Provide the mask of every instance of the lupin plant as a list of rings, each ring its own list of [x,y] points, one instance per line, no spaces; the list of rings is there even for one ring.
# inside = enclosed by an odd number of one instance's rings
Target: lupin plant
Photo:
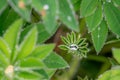
[[[29,31],[25,37],[22,42],[19,42],[20,38],[20,32],[22,28],[21,29],[22,23],[23,22],[20,18],[20,20],[16,20],[7,30],[4,34],[3,37],[1,35],[0,40],[0,80],[49,80],[52,75],[53,75],[56,70],[57,69],[64,68],[68,66],[68,64],[61,58],[63,57],[58,56],[56,53],[52,52],[53,48],[54,48],[54,44],[50,44],[36,45],[37,37],[37,27],[34,25],[32,29]]]
[[[82,34],[87,32],[88,29],[88,34],[85,34],[85,36],[90,36],[90,34],[92,38],[88,37],[89,43],[93,42],[93,45],[88,46],[91,48],[90,54],[95,53],[99,54],[100,53],[101,54],[97,56],[91,55],[87,58],[88,63],[92,63],[91,60],[100,63],[102,62],[103,64],[96,65],[94,66],[88,64],[87,66],[89,65],[90,71],[94,71],[95,72],[90,72],[84,67],[92,76],[89,76],[94,78],[98,77],[98,79],[99,80],[119,80],[120,78],[120,64],[120,54],[120,49],[117,49],[113,50],[114,55],[107,55],[109,54],[112,47],[120,47],[120,41],[115,39],[115,37],[119,38],[120,36],[120,0],[0,0],[0,36],[1,34],[0,41],[0,80],[49,80],[56,70],[57,69],[61,69],[68,67],[68,65],[63,59],[63,58],[53,52],[53,50],[55,46],[54,44],[44,44],[58,29],[58,28],[62,26],[63,28],[63,23],[69,30],[74,31],[74,32],[70,33],[65,37],[62,36],[61,38],[64,44],[59,46],[61,49],[66,50],[70,53],[74,55],[76,55],[82,58],[87,56],[88,49],[87,45],[86,40],[85,38],[82,38],[74,33],[79,31],[80,30],[81,35]],[[105,56],[115,58],[119,63],[110,69],[110,63],[105,60],[103,60],[107,57]],[[22,18],[25,24],[23,26],[22,24],[22,20],[17,20],[20,19]],[[59,23],[62,23],[62,25],[58,26]],[[104,72],[101,76],[99,76],[102,72]],[[93,48],[95,48],[95,52],[94,50]],[[108,71],[105,72],[107,69]],[[111,41],[109,42],[106,41]],[[100,56],[103,55],[102,57]],[[87,65],[86,61],[85,62]],[[87,79],[86,77],[85,80]],[[85,31],[84,30],[85,27]]]
[[[66,37],[62,36],[61,35],[62,42],[63,40],[64,45],[60,45],[59,47],[64,50],[67,50],[69,54],[70,53],[71,53],[78,56],[82,58],[83,56],[84,58],[87,57],[88,47],[87,48],[88,44],[86,41],[86,38],[81,38],[79,34],[78,36],[74,33],[76,32],[70,32],[72,33],[68,33]]]

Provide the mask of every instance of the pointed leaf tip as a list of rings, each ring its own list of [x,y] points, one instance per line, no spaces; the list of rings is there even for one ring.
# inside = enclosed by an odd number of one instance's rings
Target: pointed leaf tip
[[[34,26],[31,30],[30,32],[29,30],[29,32],[25,37],[23,41],[20,46],[20,50],[18,56],[18,58],[23,58],[27,56],[31,53],[35,46],[37,39],[37,28]]]
[[[4,35],[3,37],[4,39],[8,44],[11,50],[13,50],[14,49],[16,44],[17,44],[19,36],[20,29],[22,25],[22,20],[20,19],[18,20],[17,20],[12,24],[11,25],[7,30]]]
[[[60,19],[69,29],[79,32],[78,22],[75,16],[75,10],[74,12],[73,6],[70,0],[58,0],[59,4],[59,11],[60,9],[59,13],[59,17]],[[62,3],[61,4],[61,2],[62,2]]]
[[[63,68],[69,67],[66,61],[60,56],[53,52],[48,56],[43,60],[43,61],[48,68],[54,68],[52,69],[60,68],[58,69]]]
[[[81,10],[81,17],[85,17],[89,16],[94,13],[97,7],[98,1],[99,0],[93,0],[95,1],[91,0],[82,0],[81,5],[80,12]]]
[[[102,6],[104,6],[104,10],[105,18],[107,22],[108,26],[111,31],[117,35],[119,35],[120,37],[120,30],[119,32],[120,28],[120,12],[119,8],[115,7],[112,3],[107,2]],[[113,1],[114,1],[115,0],[113,0]]]
[[[104,45],[104,43],[105,43],[108,31],[107,25],[105,21],[103,20],[99,26],[97,26],[97,28],[91,33],[94,47],[95,47],[96,52],[97,50],[97,56],[98,54]]]
[[[47,57],[53,50],[55,46],[55,44],[47,44],[43,45],[38,45],[33,51],[31,55],[41,59],[41,60]]]

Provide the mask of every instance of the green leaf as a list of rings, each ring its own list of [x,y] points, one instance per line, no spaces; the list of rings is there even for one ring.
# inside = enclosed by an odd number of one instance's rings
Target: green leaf
[[[38,23],[36,24],[31,25],[26,27],[28,28],[24,28],[21,34],[21,38],[20,41],[22,41],[24,37],[24,34],[25,36],[34,25],[37,27],[38,32],[38,36],[37,41],[38,43],[42,43],[49,39],[56,31],[58,29],[58,25],[56,26],[52,33],[50,33],[47,31],[42,23]]]
[[[10,48],[9,48],[7,43],[3,40],[4,39],[0,37],[0,51],[2,51],[6,57],[7,58],[9,59],[10,57],[10,52],[11,52]]]
[[[30,22],[30,20],[31,8],[30,3],[31,5],[31,0],[27,1],[29,0],[8,0],[9,3],[12,8],[22,17],[26,20]]]
[[[98,2],[98,0],[82,0],[80,9],[81,13],[81,17],[86,17],[94,13],[96,8],[97,8]]]
[[[18,75],[17,78],[19,80],[19,79],[22,80],[45,80],[41,78],[43,77],[43,76],[35,72],[31,71],[21,71],[16,74]]]
[[[48,56],[43,60],[43,61],[48,68],[56,69],[57,68],[64,68],[69,67],[65,60],[61,57],[55,53],[53,52]]]
[[[12,8],[7,7],[0,16],[0,35],[4,35],[3,34],[6,30],[13,22],[19,18],[19,15],[15,12],[14,11]],[[4,0],[4,1],[5,1],[6,0]],[[13,16],[14,16],[14,17],[13,18]]]
[[[107,35],[108,31],[106,22],[103,20],[99,26],[91,33],[93,42],[95,49],[97,52],[98,53],[99,53],[105,42]]]
[[[48,80],[49,80],[48,77],[49,79],[48,73],[47,75],[48,69],[47,70],[45,66],[44,69],[37,70],[39,69],[33,70],[35,71],[43,76],[42,78],[44,78],[39,80],[45,80],[43,79]]]
[[[61,41],[62,39],[63,43],[67,45],[70,44],[70,41],[68,37],[69,36],[65,37],[61,36]],[[67,35],[68,35],[68,34],[67,33]]]
[[[50,80],[50,79],[56,71],[56,69],[52,69],[44,68],[44,69],[46,72],[49,78],[48,80]]]
[[[108,24],[110,30],[114,33],[120,36],[120,30],[119,32],[120,28],[120,10],[113,5],[112,3],[107,3],[107,1],[104,5],[104,12],[106,20]]]
[[[7,1],[5,0],[0,0],[0,16],[3,11],[7,6]]]
[[[75,11],[73,9],[73,5],[72,5],[70,0],[58,0],[58,3],[59,7],[58,5],[59,11],[60,12],[58,12],[60,20],[69,28],[73,30],[78,31],[79,30],[78,27],[78,23],[76,18],[75,17]]]
[[[99,5],[96,10],[93,14],[87,17],[86,18],[86,24],[87,22],[89,32],[92,32],[101,22],[103,18],[102,13],[102,7],[103,6]]]
[[[111,0],[113,1],[115,6],[120,6],[120,1],[118,0]]]
[[[19,43],[21,43],[24,39],[25,37],[29,32],[35,25],[30,25],[28,26],[24,28],[23,27],[20,35]]]
[[[56,26],[52,32],[50,33],[47,31],[42,23],[37,23],[39,24],[36,24],[38,32],[38,41],[36,42],[41,43],[42,43],[49,39],[52,35],[53,37],[53,35],[56,31],[58,29],[59,25],[56,25]]]
[[[36,47],[33,51],[31,55],[36,57],[42,60],[43,59],[51,53],[55,46],[54,44],[46,44],[44,45],[40,45]]]
[[[73,4],[74,8],[75,11],[79,11],[80,7],[80,4],[82,0],[71,0],[72,4]]]
[[[45,26],[45,29],[48,31],[46,32],[52,33],[53,29],[54,30],[56,26],[56,13],[57,7],[56,0],[32,0],[32,6],[36,9],[34,10],[38,10],[36,11],[42,15],[43,22]]]
[[[30,58],[26,58],[20,61],[20,66],[21,68],[25,68],[30,69],[28,68],[33,69],[40,69],[44,67],[44,65],[42,61],[41,62],[38,58],[32,57],[28,57]]]
[[[33,27],[30,32],[26,35],[20,46],[20,49],[18,55],[18,59],[23,58],[27,56],[31,53],[34,48],[37,38],[37,30],[35,26],[34,25],[34,29]]]
[[[114,66],[119,65],[117,61],[116,60],[112,58],[108,58],[110,63],[111,63],[112,67],[116,67]],[[112,49],[112,51],[113,51],[113,50]]]
[[[116,48],[113,48],[112,51],[114,57],[118,62],[120,65],[120,49]]]
[[[19,31],[21,27],[22,24],[22,20],[20,19],[16,21],[9,27],[9,30],[8,28],[3,37],[6,42],[7,42],[9,46],[12,51],[14,50],[16,45],[18,41],[19,36],[17,35],[19,35]]]
[[[119,80],[120,78],[119,74],[120,76],[120,69],[113,69],[108,71],[107,71],[103,73],[103,74],[99,76],[98,80]]]
[[[59,48],[63,50],[68,50],[70,48],[65,45],[60,45]]]
[[[6,59],[6,55],[0,51],[0,68],[1,68],[5,67],[9,65],[9,61],[7,57]]]

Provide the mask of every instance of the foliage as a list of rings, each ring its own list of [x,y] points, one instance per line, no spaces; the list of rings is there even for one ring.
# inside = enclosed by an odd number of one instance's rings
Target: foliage
[[[118,16],[120,16],[119,11],[120,11],[118,6],[120,6],[120,5],[115,3],[117,3],[117,0],[93,0],[95,1],[91,0],[82,0],[81,6],[80,10],[81,8],[81,16],[84,17],[85,17],[87,25],[89,32],[91,32],[93,43],[95,48],[97,52],[101,52],[100,51],[103,46],[103,45],[105,42],[107,36],[106,33],[107,35],[107,30],[109,29],[114,33],[117,35],[119,35],[119,31],[120,33],[119,28],[120,28],[119,21],[120,17]],[[99,31],[102,29],[103,29],[103,31]],[[102,35],[105,34],[104,36]],[[98,27],[98,31],[97,29]],[[119,1],[118,2],[119,4]]]
[[[63,68],[68,67],[68,64],[59,56],[56,53],[52,52],[53,48],[54,48],[54,44],[38,45],[36,47],[37,35],[37,29],[35,25],[34,26],[28,33],[25,37],[21,43],[19,43],[21,24],[22,26],[22,21],[21,19],[16,21],[7,29],[8,30],[4,33],[3,37],[0,37],[0,58],[0,71],[2,72],[0,76],[0,79],[6,80],[6,79],[10,80],[9,79],[17,80],[21,79],[38,80],[42,79],[43,80],[50,79],[51,75],[54,73],[57,68]]]
[[[35,80],[51,80],[49,79],[56,80],[61,80],[60,76],[65,77],[65,76],[70,78],[62,78],[62,80],[68,80],[72,79],[77,80],[76,74],[82,77],[86,75],[85,79],[89,79],[108,80],[112,79],[113,80],[118,80],[120,75],[119,66],[120,60],[119,56],[120,46],[120,1],[118,0],[0,0],[0,39],[0,80],[16,80],[20,79]],[[74,54],[78,56],[71,57],[71,55],[65,53],[70,53]],[[68,72],[65,68],[69,67]],[[62,49],[64,50],[59,50],[58,46]],[[66,36],[67,31],[72,33],[68,33]],[[67,61],[70,65],[68,67]],[[56,73],[60,71],[59,75]],[[53,78],[50,77],[54,74]],[[46,44],[50,42],[52,44]],[[79,60],[77,58],[79,55]],[[60,44],[63,42],[63,45]],[[60,54],[61,56],[57,55]],[[112,48],[112,53],[111,51]],[[83,58],[86,57],[88,58]]]

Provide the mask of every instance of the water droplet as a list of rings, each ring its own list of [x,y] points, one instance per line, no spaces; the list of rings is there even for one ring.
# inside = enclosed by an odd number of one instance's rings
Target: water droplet
[[[70,16],[67,17],[68,21],[71,21],[72,20]]]
[[[71,44],[70,46],[70,50],[75,51],[79,48],[78,47],[76,44]]]
[[[44,11],[45,10],[48,10],[49,8],[49,6],[47,4],[43,6]]]

